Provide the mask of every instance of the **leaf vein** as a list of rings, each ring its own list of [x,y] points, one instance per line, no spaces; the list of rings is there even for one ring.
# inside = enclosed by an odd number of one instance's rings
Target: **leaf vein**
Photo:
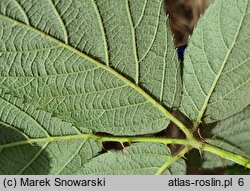
[[[45,150],[49,143],[45,143],[43,146],[34,156],[20,171],[15,174],[19,175],[22,174],[35,160],[39,157],[41,153]]]
[[[161,2],[158,10],[158,14],[157,17],[156,26],[152,40],[148,48],[142,57],[139,59],[139,63],[143,61],[144,59],[148,54],[151,48],[152,47],[156,37],[157,32],[159,28],[159,24],[161,9],[162,5]]]
[[[145,11],[148,1],[149,0],[145,0],[144,3],[142,11],[139,19],[138,20],[138,21],[135,25],[135,29],[138,27],[141,22],[144,15]]]
[[[213,105],[222,100],[226,97],[234,92],[239,89],[243,86],[249,82],[250,82],[250,77],[248,80],[238,86],[232,90],[228,92],[219,99],[213,102],[208,103],[209,106]]]
[[[28,17],[26,13],[23,8],[17,0],[14,0],[14,1],[16,4],[18,8],[21,12],[24,17],[24,19],[27,25],[30,25]]]
[[[140,72],[139,67],[140,69],[139,64],[137,51],[136,42],[135,29],[133,25],[132,16],[131,14],[128,0],[126,0],[126,7],[129,21],[131,29],[132,38],[133,44],[133,51],[135,62],[135,72],[136,70],[135,83],[138,84],[139,82],[139,74]]]
[[[70,163],[79,152],[88,140],[89,139],[85,139],[82,144],[78,147],[78,150],[77,148],[74,154],[72,154],[72,155],[68,161],[66,162],[65,163],[60,170],[56,173],[54,174],[60,174],[61,171]]]
[[[37,29],[31,26],[22,23],[13,19],[13,18],[0,14],[0,19],[2,19],[13,23],[14,22],[18,25],[39,34],[44,35],[48,38],[60,45],[73,52],[79,56],[98,66],[104,70],[105,70],[110,73],[116,77],[120,80],[127,84],[132,88],[139,93],[145,98],[155,107],[165,115],[168,119],[172,120],[175,124],[179,126],[181,130],[185,133],[187,137],[191,138],[192,136],[191,132],[185,127],[183,123],[182,123],[176,118],[166,109],[158,102],[151,96],[146,92],[139,86],[131,81],[121,74],[114,69],[103,64],[91,57],[86,54],[67,44],[66,44],[59,40],[54,37],[45,34],[44,32]]]
[[[17,132],[27,139],[30,139],[30,137],[25,133],[18,128],[13,126],[13,125],[3,121],[0,121],[0,125],[1,124],[8,127],[9,128]]]
[[[210,89],[206,98],[198,115],[196,119],[195,125],[195,129],[197,126],[200,122],[203,115],[204,114],[210,99],[215,88],[220,78],[221,74],[222,73],[225,66],[230,55],[231,51],[232,51],[237,39],[241,28],[243,24],[243,22],[245,18],[247,9],[249,2],[247,2],[247,7],[246,5],[245,11],[242,15],[241,19],[239,23],[239,25],[234,38],[228,51],[223,61],[222,65],[219,70],[216,76]]]
[[[1,99],[8,104],[13,106],[14,107],[22,113],[27,116],[34,122],[36,123],[34,124],[37,124],[40,129],[44,132],[47,137],[51,137],[50,136],[46,130],[44,128],[34,117],[30,115],[26,112],[21,109],[17,106],[8,101],[2,97],[0,97],[0,99]]]
[[[60,23],[63,30],[64,36],[64,40],[67,45],[68,43],[68,39],[69,41],[68,37],[68,33],[65,25],[58,11],[52,1],[53,0],[48,0],[49,4],[50,2],[51,8],[52,8]]]
[[[104,27],[103,24],[102,18],[99,11],[98,7],[95,1],[96,0],[92,0],[92,1],[94,8],[95,11],[97,16],[98,21],[102,36],[103,40],[104,49],[105,53],[105,61],[107,66],[109,66],[109,60],[108,47],[107,40]]]

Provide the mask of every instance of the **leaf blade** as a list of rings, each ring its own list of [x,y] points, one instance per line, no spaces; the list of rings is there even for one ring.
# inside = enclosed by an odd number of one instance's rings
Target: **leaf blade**
[[[244,37],[249,35],[249,32],[245,26],[250,22],[248,15],[249,11],[249,1],[233,2],[218,1],[213,3],[199,23],[195,30],[188,49],[186,53],[184,68],[184,93],[181,105],[181,110],[193,121],[198,125],[204,116],[205,122],[214,122],[228,117],[240,111],[250,103],[250,101],[246,95],[249,93],[249,64],[248,60],[250,56],[243,48],[243,47],[248,40]],[[234,9],[234,20],[228,10]],[[244,60],[239,57],[240,52],[244,52]],[[236,62],[234,58],[239,59]]]
[[[42,111],[38,111],[31,105],[27,104],[23,104],[21,100],[5,95],[1,94],[0,101],[0,148],[0,154],[1,158],[0,167],[0,174],[57,174],[66,168],[66,166],[71,165],[72,161],[75,156],[78,156],[78,162],[74,161],[73,166],[81,166],[91,158],[99,153],[101,149],[101,144],[93,140],[89,140],[84,136],[80,139],[68,139],[70,136],[82,134],[78,130],[70,124],[64,122],[60,119],[52,117],[50,114]],[[53,141],[54,137],[60,137],[60,141]],[[6,105],[10,105],[7,108]]]
[[[163,145],[159,144],[151,143],[136,143],[126,148],[121,151],[108,151],[108,153],[103,154],[97,157],[92,160],[76,173],[79,174],[101,174],[108,175],[106,174],[113,175],[137,175],[141,174],[148,175],[154,175],[157,171],[171,156],[169,149]],[[177,174],[185,174],[186,168],[184,160],[181,159],[171,165],[170,168],[166,170],[162,173],[166,175]],[[96,168],[91,168],[94,166]]]
[[[208,140],[211,144],[224,148],[224,149],[232,151],[232,152],[245,157],[250,158],[250,154],[249,143],[250,142],[249,135],[250,131],[249,127],[250,121],[250,107],[248,106],[242,111],[226,119],[219,122],[212,128],[210,133],[210,137]],[[213,154],[207,153],[204,157],[205,161],[203,163],[203,167],[208,168],[221,167],[227,165],[225,164],[230,165],[235,164],[233,163],[228,161],[218,160],[219,159],[218,155],[216,158]]]
[[[92,52],[78,50],[78,46],[74,47],[75,43],[69,39],[69,45],[54,36],[52,32],[40,27],[39,22],[34,26],[25,24],[18,21],[8,15],[1,14],[0,17],[6,25],[16,31],[22,31],[29,36],[35,36],[33,43],[37,47],[42,50],[39,54],[26,52],[30,44],[21,43],[20,52],[16,51],[15,44],[11,44],[4,43],[3,52],[7,48],[12,50],[14,58],[5,52],[1,53],[5,56],[0,62],[4,64],[1,69],[2,77],[0,81],[4,91],[10,94],[20,97],[42,109],[53,113],[53,115],[60,117],[78,126],[82,126],[96,131],[117,134],[142,134],[156,132],[162,130],[169,122],[168,117],[173,117],[150,95],[134,83],[135,79],[131,80],[124,74],[132,74],[133,72],[128,73],[121,70],[121,74],[119,67],[112,68],[102,63],[104,56],[98,49]],[[178,64],[175,59],[176,55],[169,57],[174,51],[173,45],[170,44],[171,38],[168,34],[166,47],[171,50],[167,58],[165,52],[158,56],[165,65],[159,69],[157,67],[153,69],[153,76],[158,78],[158,69],[163,77],[156,87],[158,87],[157,92],[163,87],[167,88],[171,87],[170,94],[166,94],[160,93],[161,101],[167,103],[170,108],[177,105],[179,101],[178,91],[180,91],[180,73]],[[154,39],[164,39],[169,30],[165,27],[163,12],[160,12],[161,2],[152,0],[151,4],[157,6],[158,10],[155,18],[159,19],[159,13],[161,19],[160,26],[165,30],[157,37],[153,37],[149,47],[154,47]],[[98,8],[100,14],[97,19],[100,26],[100,20],[105,18],[105,14],[101,8],[101,2],[97,1],[94,7],[94,13],[96,16]],[[103,20],[103,25],[99,37],[103,42],[104,35],[113,35]],[[72,60],[77,67],[74,68],[70,66],[62,64],[65,60],[68,62]],[[107,47],[111,46],[108,40],[109,45],[103,45],[102,49],[107,60]],[[169,79],[164,79],[169,68],[174,72]],[[60,5],[63,1],[56,5],[57,12],[61,17],[62,7]],[[114,12],[120,17],[125,13],[114,8]],[[67,9],[72,10],[79,1],[76,1]],[[145,89],[153,84],[141,81],[145,84]],[[91,118],[89,123],[82,122],[82,119]],[[121,107],[124,106],[130,107],[130,110],[126,111]],[[71,31],[67,34],[71,36],[77,35]],[[126,99],[122,97],[122,94],[131,96]],[[10,64],[6,63],[6,59],[12,59]],[[27,65],[22,61],[26,59],[30,63]],[[150,71],[145,69],[145,78]],[[129,64],[125,64],[125,68],[132,68]],[[89,4],[79,5],[82,9]],[[69,16],[64,18],[66,24]],[[93,8],[93,2],[88,1]],[[145,104],[139,107],[135,104]],[[116,109],[116,112],[111,112],[112,109]],[[97,118],[93,123],[92,118]],[[80,14],[80,18],[86,18]],[[36,20],[31,16],[30,20]],[[42,37],[43,43],[39,43]],[[69,113],[65,116],[65,110]],[[106,129],[107,125],[112,128]],[[88,73],[84,76],[82,72]],[[74,37],[81,38],[81,35]],[[78,18],[73,22],[78,22]],[[53,32],[57,34],[57,29]],[[44,56],[46,61],[42,61]],[[80,63],[84,61],[84,66]],[[77,76],[73,76],[76,71]],[[121,87],[121,90],[117,90],[117,88]],[[34,49],[32,45],[30,50]],[[51,47],[57,47],[52,50]],[[84,84],[83,88],[80,83]],[[118,45],[122,45],[120,41]],[[170,84],[174,81],[174,85]],[[93,89],[92,93],[89,89]],[[163,115],[159,110],[163,111]],[[173,64],[171,67],[166,67]],[[116,46],[117,42],[113,46]]]

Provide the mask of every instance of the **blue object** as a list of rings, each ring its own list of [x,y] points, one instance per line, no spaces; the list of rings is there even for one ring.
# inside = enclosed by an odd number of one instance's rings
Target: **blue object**
[[[183,61],[184,57],[185,49],[187,46],[188,45],[182,45],[184,46],[180,46],[177,48],[178,54],[178,56],[179,60]]]

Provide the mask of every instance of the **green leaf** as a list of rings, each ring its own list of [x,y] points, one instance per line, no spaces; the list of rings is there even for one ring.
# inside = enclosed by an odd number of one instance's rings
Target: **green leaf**
[[[250,5],[249,0],[233,1],[220,0],[213,3],[199,22],[195,30],[185,54],[184,64],[183,91],[184,92],[181,104],[181,110],[193,121],[199,124],[203,116],[206,123],[224,119],[240,111],[245,107],[250,104],[250,53],[249,49],[250,39],[250,32],[249,28],[250,22]]]
[[[231,117],[227,118],[227,119],[220,122],[213,128],[211,132],[213,136],[213,138],[217,138],[222,139],[236,146],[245,152],[244,156],[245,154],[249,159],[250,157],[250,150],[249,146],[250,138],[250,105],[243,110],[243,111],[238,113]]]
[[[0,101],[0,159],[0,174],[151,174],[155,174],[160,167],[171,157],[171,153],[167,147],[161,144],[145,143],[139,144],[135,144],[121,151],[108,151],[108,153],[101,154],[100,152],[102,149],[100,142],[87,138],[91,132],[82,132],[78,129],[70,124],[64,122],[60,119],[53,117],[48,113],[43,111],[37,111],[34,107],[29,104],[23,104],[20,99],[17,99],[10,96],[1,94]],[[165,170],[163,174],[185,174],[185,161],[181,159],[176,162],[172,163],[169,170]]]
[[[97,157],[92,160],[76,173],[78,174],[107,174],[112,175],[116,174],[125,175],[137,175],[141,174],[148,175],[156,174],[160,167],[171,157],[171,153],[169,149],[165,146],[161,144],[155,143],[136,143],[126,148],[121,151],[110,151]],[[170,168],[165,170],[162,174],[172,175],[177,173],[178,175],[186,173],[186,167],[184,159],[179,159],[179,160],[171,164]]]
[[[212,136],[208,143],[210,143],[219,147],[223,148],[232,152],[240,155],[241,156],[245,156],[250,159],[250,150],[249,146],[250,140],[250,106],[247,106],[243,111],[232,116],[216,124],[216,125],[211,131]],[[231,165],[234,163],[227,161],[227,162],[218,156],[208,153],[207,152],[204,156],[204,160],[203,167],[208,168],[220,167],[223,166],[227,165]]]
[[[211,153],[206,152],[203,154],[202,167],[205,168],[209,168],[226,167],[234,164],[234,162],[227,160],[221,156],[216,155]],[[210,143],[210,144],[218,147],[236,154],[243,155],[243,151],[231,144],[226,142],[227,141],[218,139],[213,138],[215,139],[206,139],[205,138],[206,142]]]
[[[68,123],[63,122],[61,119],[55,118],[48,113],[42,111],[38,111],[32,106],[28,104],[24,104],[18,99],[1,94],[0,99],[0,161],[0,174],[69,174],[82,166],[101,151],[101,144],[93,140],[83,139],[73,139],[75,135],[79,135],[80,131],[75,127]],[[56,141],[55,136],[59,140],[61,141]]]
[[[169,108],[178,107],[180,102],[181,80],[180,70],[175,48],[172,41],[172,35],[166,23],[167,19],[162,8],[162,1],[156,0],[103,0],[75,0],[69,1],[65,0],[57,1],[52,0],[30,1],[17,0],[13,1],[1,0],[0,5],[0,158],[0,174],[93,174],[125,174],[155,174],[167,161],[172,155],[166,146],[159,144],[139,143],[126,148],[122,151],[109,151],[104,154],[98,138],[91,132],[103,132],[121,135],[132,135],[154,133],[166,128],[169,122],[167,112],[161,104]],[[164,170],[164,174],[185,174],[185,163],[182,159],[171,165],[169,170]],[[95,161],[102,161],[110,159],[110,169],[101,168]],[[125,171],[117,172],[111,171],[120,165]],[[112,155],[116,155],[118,161],[111,161]]]
[[[162,2],[158,0],[140,0],[136,1],[116,0],[89,0],[55,1],[51,0],[35,1],[14,1],[2,0],[0,4],[0,87],[4,92],[23,99],[36,107],[49,112],[53,115],[73,124],[81,129],[90,129],[96,132],[105,132],[120,135],[132,135],[158,132],[166,127],[169,122],[168,118],[155,106],[156,100],[170,108],[179,106],[181,85],[180,80],[180,71],[176,52],[173,46],[171,33],[166,24],[166,17],[162,7]]]

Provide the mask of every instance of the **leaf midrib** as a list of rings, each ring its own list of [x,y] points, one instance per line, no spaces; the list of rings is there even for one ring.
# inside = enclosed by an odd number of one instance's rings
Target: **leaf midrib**
[[[29,25],[23,23],[5,15],[1,14],[0,13],[0,18],[7,21],[11,22],[16,25],[18,25],[27,29],[44,37],[49,39],[67,49],[73,52],[79,56],[89,61],[99,67],[110,73],[127,84],[139,93],[145,98],[154,106],[159,110],[167,117],[177,125],[179,126],[182,131],[186,134],[187,138],[191,138],[193,137],[191,132],[184,125],[167,110],[159,103],[152,97],[136,84],[131,81],[122,75],[112,68],[106,65],[105,65],[89,56],[80,51],[73,47],[41,31]]]
[[[215,78],[211,87],[208,93],[200,111],[197,117],[195,122],[194,129],[196,129],[200,122],[202,118],[209,103],[209,101],[216,86],[222,74],[227,62],[230,55],[233,49],[239,34],[241,28],[243,24],[243,22],[245,18],[246,13],[248,5],[248,3],[245,9],[244,13],[242,13],[242,16],[240,21],[239,24],[238,28],[235,35],[230,47],[228,50],[226,55],[224,59],[221,67],[219,71],[215,77]]]
[[[0,145],[0,150],[8,148],[27,144],[31,144],[32,145],[38,143],[43,143],[43,142],[47,143],[63,141],[68,141],[80,139],[91,139],[102,142],[108,141],[119,142],[123,143],[124,142],[149,142],[153,143],[174,144],[181,144],[188,145],[190,144],[188,140],[183,139],[171,138],[150,137],[145,137],[141,136],[137,137],[133,136],[129,136],[125,137],[126,136],[120,136],[108,137],[95,135],[91,133],[83,133],[81,134],[65,135],[57,136],[53,136],[41,138],[35,138],[27,139],[15,142],[8,143]]]

